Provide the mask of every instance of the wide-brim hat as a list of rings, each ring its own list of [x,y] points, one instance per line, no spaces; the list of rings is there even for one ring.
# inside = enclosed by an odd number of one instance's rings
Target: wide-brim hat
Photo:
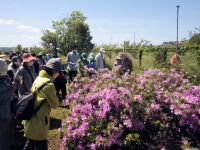
[[[116,60],[122,60],[122,58],[118,56],[117,58],[116,56]]]
[[[13,56],[11,59],[13,62],[20,61],[20,58],[17,56]]]
[[[100,52],[105,53],[105,49],[104,48],[100,48]]]
[[[38,56],[41,56],[45,54],[44,52],[39,52]]]
[[[94,59],[94,53],[90,53],[89,58],[90,59]]]
[[[88,59],[87,58],[87,55],[84,51],[81,55],[81,56],[83,59],[84,60]]]
[[[7,74],[8,67],[7,63],[5,59],[0,58],[0,67],[1,65],[0,70],[0,76],[6,76]]]
[[[1,58],[7,61],[7,62],[11,62],[11,60],[9,56],[4,54],[1,54],[0,57]]]
[[[52,58],[47,62],[46,67],[60,72],[63,71],[61,61],[57,58]]]
[[[30,54],[28,53],[24,53],[22,57],[23,58],[23,62],[31,62],[29,61],[38,60]]]

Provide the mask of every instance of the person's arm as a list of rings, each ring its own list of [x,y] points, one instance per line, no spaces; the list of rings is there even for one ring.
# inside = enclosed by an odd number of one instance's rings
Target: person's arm
[[[80,59],[79,61],[78,59],[77,65],[77,69],[80,76],[83,76],[83,66]]]
[[[56,96],[56,91],[55,87],[53,83],[51,83],[47,84],[44,88],[44,93],[45,93],[47,97],[47,101],[51,108],[55,108],[59,106],[59,99],[57,95]]]
[[[99,61],[98,54],[95,58],[96,63],[97,64],[95,65],[97,70],[99,67]]]
[[[20,69],[19,68],[14,78],[14,85],[17,87],[19,87],[20,83],[21,84],[23,76],[23,71]]]
[[[0,83],[0,105],[2,105],[9,102],[8,101],[8,100],[12,101],[14,99],[15,95],[14,90],[12,86],[11,87],[7,87],[3,84],[5,83]]]
[[[14,75],[12,70],[8,70],[7,73],[13,83],[14,77]]]

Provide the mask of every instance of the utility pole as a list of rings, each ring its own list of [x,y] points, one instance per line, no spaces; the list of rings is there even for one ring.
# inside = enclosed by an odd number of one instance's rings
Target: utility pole
[[[134,33],[134,51],[135,49],[135,31]]]
[[[177,5],[176,8],[177,6],[177,43],[176,52],[177,54],[179,50],[178,49],[178,23],[179,19],[178,21],[179,17],[179,7],[181,6]]]

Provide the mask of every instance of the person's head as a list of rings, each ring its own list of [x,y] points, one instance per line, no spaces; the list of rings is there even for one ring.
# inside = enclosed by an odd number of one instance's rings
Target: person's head
[[[116,61],[119,62],[123,61],[122,60],[122,57],[121,59],[118,55],[118,57],[116,57]]]
[[[32,56],[35,57],[36,57],[36,54],[35,53],[31,53]]]
[[[54,79],[56,79],[59,75],[62,70],[62,66],[61,61],[57,58],[54,58],[50,59],[47,63],[45,67],[45,70],[47,73],[48,74]]]
[[[17,56],[13,56],[11,59],[12,63],[14,67],[19,67],[21,63],[20,60],[21,59]]]
[[[71,48],[72,52],[76,53],[78,49],[78,46],[76,45],[72,45]]]
[[[0,58],[0,67],[1,65],[0,70],[0,77],[6,76],[7,74],[8,67],[7,63],[5,59]]]
[[[7,63],[8,64],[12,63],[11,62],[9,55],[2,54],[1,53],[0,58],[5,60]]]
[[[84,51],[81,55],[81,59],[83,60],[87,60],[87,55]]]
[[[32,55],[28,53],[24,53],[22,57],[23,61],[23,65],[28,66],[32,66],[34,61],[36,60],[36,58],[32,56]]]
[[[95,53],[90,53],[89,58],[89,60],[94,60],[95,59],[94,54]]]
[[[40,60],[42,58],[43,54],[43,52],[39,52],[38,56],[37,56]]]
[[[17,56],[17,53],[12,53],[10,54],[10,58],[11,60],[13,56]]]
[[[103,55],[105,53],[105,49],[104,48],[100,48],[100,51],[99,52]]]

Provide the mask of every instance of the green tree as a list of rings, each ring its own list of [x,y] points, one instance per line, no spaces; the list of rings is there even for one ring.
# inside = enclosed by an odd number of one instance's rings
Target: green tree
[[[189,42],[191,44],[200,45],[200,28],[197,27],[193,30],[195,31],[190,31],[189,34],[190,37]]]
[[[68,19],[67,17],[57,21],[53,21],[53,29],[55,30],[56,46],[59,50],[61,53],[65,54],[68,52],[71,45],[76,44],[78,47],[79,51],[87,51],[91,50],[94,46],[95,45],[91,43],[92,37],[90,34],[89,26],[86,22],[85,24],[86,18],[80,11],[73,11]]]
[[[189,41],[190,41],[191,45],[192,44],[200,45],[200,33],[197,33],[193,34]]]
[[[58,39],[56,33],[52,32],[48,30],[44,30],[43,32],[43,36],[41,38],[42,42],[42,46],[47,49],[51,52],[56,56],[57,56],[58,41]]]
[[[16,47],[17,52],[21,52],[22,50],[22,45],[20,44],[19,43]]]

